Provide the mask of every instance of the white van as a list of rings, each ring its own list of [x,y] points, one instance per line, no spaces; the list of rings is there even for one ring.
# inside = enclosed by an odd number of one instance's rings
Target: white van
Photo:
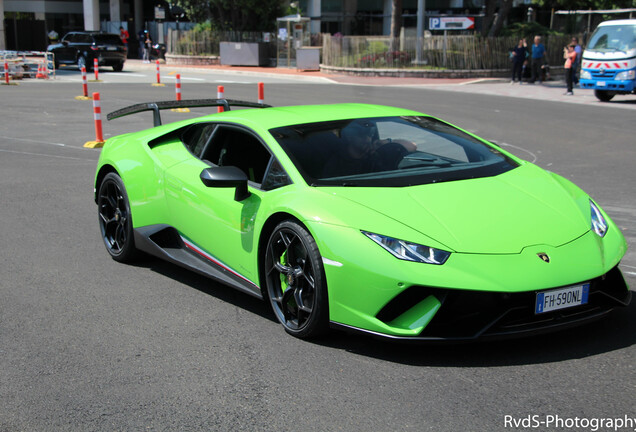
[[[580,84],[581,88],[595,89],[595,97],[602,101],[609,101],[617,94],[634,94],[636,87],[636,18],[627,20],[615,20],[602,22],[592,34],[582,57],[582,66],[580,78]]]

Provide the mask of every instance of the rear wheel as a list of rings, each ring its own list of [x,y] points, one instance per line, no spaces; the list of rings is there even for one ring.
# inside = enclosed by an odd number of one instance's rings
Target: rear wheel
[[[116,72],[121,72],[123,70],[124,64],[123,62],[120,63],[112,66],[115,73]]]
[[[595,94],[596,98],[603,102],[607,102],[611,100],[614,96],[615,94],[605,90],[595,90]]]
[[[328,325],[328,303],[326,281],[321,257],[317,246],[313,238],[304,227],[293,221],[284,221],[275,228],[268,241],[265,257],[265,265],[267,293],[275,315],[288,333],[299,338],[308,338],[318,336],[326,332]]]
[[[98,201],[99,224],[102,237],[107,250],[113,259],[120,262],[130,262],[139,254],[134,244],[131,212],[127,194],[123,183],[120,177],[114,173],[108,173],[104,178],[99,188]]]

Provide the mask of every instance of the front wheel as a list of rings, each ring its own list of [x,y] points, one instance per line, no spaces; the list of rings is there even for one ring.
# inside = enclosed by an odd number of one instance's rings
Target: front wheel
[[[268,241],[265,257],[265,269],[267,293],[274,312],[278,320],[289,334],[301,338],[311,338],[325,333],[328,327],[328,304],[326,280],[322,263],[322,259],[315,241],[305,228],[293,221],[284,221],[275,228]]]
[[[595,90],[595,95],[597,99],[603,102],[607,102],[611,100],[614,96],[615,94],[605,90]]]
[[[105,176],[99,188],[98,201],[98,208],[100,231],[107,250],[113,259],[120,262],[131,262],[137,257],[138,251],[135,247],[133,235],[132,222],[132,217],[128,197],[123,183],[120,177],[116,174],[111,172]]]

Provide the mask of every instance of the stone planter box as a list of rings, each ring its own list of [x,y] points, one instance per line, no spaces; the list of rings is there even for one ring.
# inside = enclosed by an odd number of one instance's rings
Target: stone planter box
[[[178,65],[219,65],[219,56],[202,56],[188,55],[166,54],[166,64],[171,65],[171,64]]]
[[[227,42],[220,42],[220,53],[221,65],[238,66],[268,66],[269,60],[267,50],[267,44],[263,43]]]
[[[296,68],[300,70],[320,70],[320,55],[321,47],[304,47],[296,49]]]

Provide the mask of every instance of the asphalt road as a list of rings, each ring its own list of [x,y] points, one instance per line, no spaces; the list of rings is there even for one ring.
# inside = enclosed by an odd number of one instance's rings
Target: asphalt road
[[[99,150],[84,149],[83,144],[94,139],[91,102],[73,99],[82,92],[75,72],[65,71],[56,82],[33,81],[0,88],[0,262],[0,431],[116,431],[121,430],[262,431],[461,431],[517,430],[505,418],[547,420],[556,415],[563,419],[636,417],[633,399],[636,392],[636,303],[600,322],[548,336],[511,341],[451,346],[405,346],[339,333],[317,342],[304,342],[286,335],[265,303],[151,257],[132,267],[111,261],[100,239],[93,195],[93,177]],[[634,103],[598,104],[496,95],[502,91],[461,88],[400,87],[339,85],[317,81],[267,77],[266,102],[275,105],[342,102],[370,102],[413,108],[445,119],[499,143],[516,154],[578,183],[615,219],[632,247],[636,244],[636,161]],[[104,76],[104,83],[91,83],[91,91],[100,91],[104,114],[136,102],[174,99],[174,87],[150,87],[151,70],[143,80],[118,82]],[[216,84],[225,81],[227,98],[255,100],[258,77],[209,75],[183,84],[183,98],[216,97]],[[104,123],[106,137],[151,126],[151,114],[142,114]],[[621,267],[630,285],[636,287],[636,252],[630,249]],[[166,113],[167,121],[206,113],[199,108],[190,114]],[[592,430],[583,428],[554,428],[552,423],[524,430]]]

